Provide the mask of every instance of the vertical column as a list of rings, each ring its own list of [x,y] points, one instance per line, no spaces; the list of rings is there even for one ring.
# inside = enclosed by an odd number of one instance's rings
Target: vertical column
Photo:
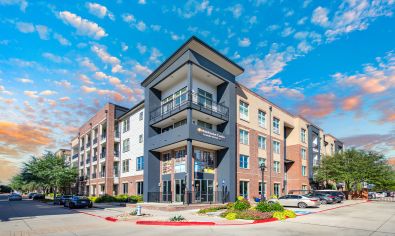
[[[193,155],[192,146],[192,141],[193,140],[189,139],[187,141],[187,170],[186,187],[188,192],[192,191],[192,173],[193,175],[192,168],[192,159]],[[185,196],[187,196],[187,203],[191,203],[191,198],[192,194],[190,193],[189,193]]]

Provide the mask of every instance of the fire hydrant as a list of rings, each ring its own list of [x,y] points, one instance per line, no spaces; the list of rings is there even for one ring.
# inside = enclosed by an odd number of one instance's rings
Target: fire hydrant
[[[141,212],[142,207],[139,205],[136,207],[137,214],[135,215],[140,216],[142,215]]]

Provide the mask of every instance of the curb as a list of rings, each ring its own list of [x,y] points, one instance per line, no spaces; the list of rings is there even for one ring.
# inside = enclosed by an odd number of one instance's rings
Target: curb
[[[276,218],[268,218],[270,219],[256,220],[252,221],[254,222],[243,223],[237,224],[239,223],[218,223],[210,221],[206,222],[199,222],[195,221],[187,222],[179,222],[163,221],[159,221],[151,220],[152,221],[145,220],[147,221],[143,220],[136,221],[136,224],[143,225],[148,225],[169,226],[231,226],[257,224],[273,222],[279,220]]]

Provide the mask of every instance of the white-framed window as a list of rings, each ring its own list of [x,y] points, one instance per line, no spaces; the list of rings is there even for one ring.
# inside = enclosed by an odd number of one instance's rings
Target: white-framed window
[[[280,142],[279,141],[275,141],[274,139],[273,144],[273,153],[278,154],[280,154]]]
[[[266,128],[266,113],[260,110],[258,110],[258,123],[260,127]]]
[[[140,182],[136,182],[136,191],[137,195],[143,195],[143,181],[138,181]]]
[[[259,135],[258,138],[258,148],[261,149],[266,149],[266,137],[262,136]]]
[[[123,194],[128,194],[128,183],[123,183],[122,186],[123,192],[122,190]]]
[[[143,135],[141,135],[143,134],[139,135],[139,143],[142,143],[143,141]]]
[[[305,148],[302,148],[301,151],[302,160],[306,160],[307,159],[306,150]]]
[[[280,173],[280,162],[278,161],[274,161],[274,163],[273,168],[275,173]]]
[[[262,190],[263,188],[263,196],[267,197],[266,196],[266,183],[259,182],[258,191],[259,196],[261,196],[262,194]]]
[[[123,131],[124,133],[130,130],[130,121],[128,116],[124,121],[123,119]]]
[[[122,144],[123,148],[123,152],[128,152],[130,149],[130,139],[128,138],[122,141],[124,142]]]
[[[249,157],[246,155],[240,155],[239,161],[240,163],[239,162],[239,167],[243,169],[248,169],[249,167]]]
[[[140,121],[144,119],[143,118],[144,115],[142,110],[139,114],[139,119]]]
[[[280,195],[280,184],[278,183],[274,183],[273,187],[274,189],[274,196],[275,194],[278,198]]]
[[[240,181],[239,184],[240,189],[239,190],[239,195],[247,199],[248,199],[249,195],[248,196],[249,188],[249,182],[247,181]]]
[[[249,105],[246,103],[242,101],[240,101],[239,107],[240,119],[247,120],[249,119],[248,108]]]
[[[187,87],[185,87],[181,89],[174,93],[174,105],[175,107],[178,106],[182,105],[187,99]]]
[[[129,159],[125,160],[123,160],[122,163],[122,173],[130,172],[129,171]]]
[[[248,145],[249,143],[249,132],[245,130],[241,129],[240,130],[240,143],[243,144]]]
[[[307,174],[307,166],[302,165],[302,176],[307,176],[308,172]]]
[[[280,121],[279,119],[274,117],[273,120],[273,132],[277,134],[281,133],[280,132]]]
[[[301,131],[300,136],[302,144],[303,143],[307,142],[306,141],[306,130],[302,128]]]
[[[202,89],[198,88],[198,104],[202,106],[207,108],[211,108],[212,107],[213,95],[210,93]]]
[[[139,171],[144,169],[144,157],[142,156],[138,157],[136,159],[136,171]]]

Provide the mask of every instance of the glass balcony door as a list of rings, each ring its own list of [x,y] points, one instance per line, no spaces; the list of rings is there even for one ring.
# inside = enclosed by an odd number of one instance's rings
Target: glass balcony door
[[[185,194],[185,192],[186,184],[184,179],[176,179],[175,182],[175,201],[178,202],[184,202]]]

